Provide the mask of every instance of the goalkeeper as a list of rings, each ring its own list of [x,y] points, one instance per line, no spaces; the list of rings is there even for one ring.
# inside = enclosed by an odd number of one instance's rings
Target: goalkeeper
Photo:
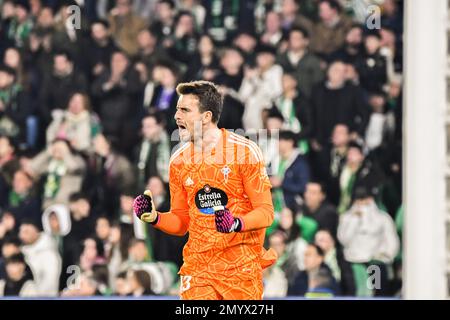
[[[180,294],[182,299],[240,299],[262,299],[263,288],[262,270],[276,261],[276,253],[272,250],[266,251],[263,247],[265,229],[272,224],[274,214],[270,189],[271,187],[265,168],[261,151],[255,143],[241,136],[217,127],[222,107],[222,98],[215,85],[207,80],[178,84],[177,91],[179,97],[175,118],[181,139],[184,143],[171,157],[169,165],[169,175],[171,202],[170,212],[162,213],[156,211],[149,190],[137,197],[134,203],[135,214],[142,220],[169,234],[181,236],[189,232],[189,238],[183,250],[183,264],[179,273],[181,277]]]

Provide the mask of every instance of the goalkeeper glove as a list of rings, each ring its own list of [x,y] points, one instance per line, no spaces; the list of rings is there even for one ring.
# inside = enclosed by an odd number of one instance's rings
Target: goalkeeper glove
[[[213,208],[214,209],[216,230],[219,232],[224,233],[238,232],[242,231],[243,227],[243,222],[241,218],[234,218],[229,210],[223,206],[218,206]]]
[[[146,190],[144,193],[138,196],[134,199],[133,206],[133,210],[135,215],[142,221],[153,224],[157,223],[159,215],[156,211],[154,203],[153,204],[152,194],[150,190]]]

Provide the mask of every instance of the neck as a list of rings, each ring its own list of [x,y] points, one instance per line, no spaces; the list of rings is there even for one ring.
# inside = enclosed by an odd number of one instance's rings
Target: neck
[[[295,89],[290,89],[286,90],[284,94],[286,98],[291,99],[295,98],[295,97],[297,93],[296,89],[294,88]]]
[[[316,212],[320,207],[321,205],[321,203],[316,203],[314,204],[309,204],[308,207],[309,211],[312,213]]]
[[[211,150],[217,143],[219,140],[221,136],[221,131],[217,126],[216,124],[210,123],[209,125],[202,127],[203,133],[202,137],[195,138],[193,142],[196,149],[201,149],[203,152]]]

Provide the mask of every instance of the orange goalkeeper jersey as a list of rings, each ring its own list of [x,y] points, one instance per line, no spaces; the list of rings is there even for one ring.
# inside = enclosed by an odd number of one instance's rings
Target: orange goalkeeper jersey
[[[179,274],[219,280],[231,278],[246,280],[257,277],[262,277],[262,269],[273,263],[277,257],[273,250],[266,251],[263,247],[265,230],[273,222],[273,205],[270,191],[271,185],[267,175],[262,154],[258,146],[254,142],[221,128],[222,135],[218,143],[208,155],[195,152],[193,142],[186,143],[172,155],[169,166],[169,178],[171,198],[171,211],[166,213],[161,213],[156,227],[170,234],[182,235],[189,231],[189,239],[183,250],[184,263]],[[213,206],[225,205],[235,217],[241,217],[244,231],[226,234],[216,231]]]

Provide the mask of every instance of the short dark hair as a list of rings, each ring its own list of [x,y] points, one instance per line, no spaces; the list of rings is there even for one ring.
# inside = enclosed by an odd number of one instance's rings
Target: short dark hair
[[[81,192],[74,192],[76,193],[72,193],[69,198],[69,202],[75,202],[79,200],[84,199],[88,201],[89,201],[89,196]]]
[[[68,61],[73,62],[74,60],[72,55],[69,51],[65,50],[58,50],[54,52],[53,57],[54,59],[57,56],[65,56]]]
[[[321,0],[319,4],[326,3],[328,4],[330,8],[334,9],[339,13],[343,12],[342,11],[342,8],[338,1],[334,0]]]
[[[154,111],[149,112],[145,113],[142,119],[150,118],[154,118],[157,124],[160,125],[165,126],[166,122],[165,124],[164,114],[160,113],[162,112]]]
[[[106,29],[109,29],[110,25],[108,21],[104,19],[97,19],[91,22],[91,27],[95,24],[99,24],[103,25]]]
[[[294,26],[294,27],[290,29],[289,34],[290,35],[294,32],[298,32],[302,33],[303,37],[309,39],[310,37],[308,30],[304,28],[301,26]]]
[[[312,243],[308,245],[311,246],[315,248],[318,255],[322,257],[326,256],[325,255],[325,254],[324,250],[321,247],[314,243]]]
[[[158,4],[162,4],[164,3],[168,5],[171,9],[174,9],[175,8],[175,4],[174,1],[170,0],[159,0],[158,3]]]
[[[279,140],[289,140],[293,142],[295,148],[297,141],[297,136],[293,131],[285,130],[281,130],[279,134]]]
[[[182,95],[191,94],[197,96],[199,100],[199,107],[201,112],[211,111],[212,115],[212,120],[215,124],[219,121],[220,115],[222,111],[222,106],[223,102],[222,97],[214,83],[207,81],[199,80],[201,81],[193,81],[179,84],[176,89],[177,95]]]
[[[8,235],[10,236],[5,236],[4,241],[3,239],[2,247],[6,245],[13,245],[17,247],[20,247],[21,245],[21,241],[17,236],[13,235]]]
[[[24,255],[22,254],[24,253],[16,253],[18,254],[13,254],[13,255],[5,259],[5,265],[7,265],[11,263],[17,263],[26,264]]]

